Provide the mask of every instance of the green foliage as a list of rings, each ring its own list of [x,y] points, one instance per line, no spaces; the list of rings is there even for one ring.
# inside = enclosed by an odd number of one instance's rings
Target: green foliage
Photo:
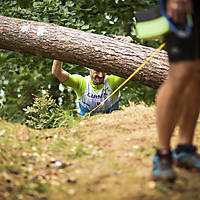
[[[156,90],[152,88],[148,87],[138,83],[134,83],[133,81],[129,81],[122,89],[121,92],[121,96],[120,105],[124,105],[128,106],[129,104],[129,102],[133,102],[136,104],[141,103],[139,102],[144,102],[145,104],[149,106],[155,103],[155,100]]]
[[[114,0],[116,1],[110,0],[100,0],[102,1],[92,0],[88,1],[84,0],[74,0],[77,6],[75,7],[78,8],[83,14],[83,18],[91,28],[95,30],[96,34],[97,33],[103,34],[102,33],[122,35],[128,35],[133,34],[134,36],[134,11],[140,9],[151,7],[156,4],[157,4],[157,0]]]
[[[18,122],[23,121],[24,117],[22,110],[27,106],[32,104],[33,100],[33,94],[38,95],[41,86],[52,95],[58,100],[60,98],[63,105],[66,109],[71,107],[75,94],[65,89],[61,91],[59,89],[59,85],[58,81],[52,78],[50,68],[52,64],[51,60],[29,55],[23,55],[19,53],[0,50],[0,61],[1,65],[0,72],[1,77],[0,84],[1,85],[0,92],[0,102],[2,111],[0,115],[4,119]],[[74,4],[71,0],[64,3],[60,0],[54,1],[47,0],[41,1],[27,1],[22,0],[20,1],[6,0],[0,3],[1,8],[0,13],[2,15],[31,20],[49,22],[77,29],[87,30],[87,25],[81,18],[81,13],[76,9],[73,8]],[[78,67],[66,64],[63,66],[69,68],[69,72],[73,73]],[[86,70],[83,68],[79,68],[78,71],[83,74]]]
[[[36,97],[34,102],[32,106],[27,106],[24,110],[26,114],[26,117],[25,124],[35,129],[43,129],[61,127],[70,127],[75,123],[75,119],[71,116],[70,117],[70,112],[62,109],[56,104],[55,99],[53,99],[47,94],[43,95],[41,96],[43,97]]]
[[[0,120],[3,119],[7,120],[8,121],[16,122],[20,123],[24,121],[24,115],[23,111],[18,108],[17,104],[18,103],[14,101],[14,100],[13,98],[13,103],[11,104],[0,105]]]
[[[131,35],[135,43],[156,47],[159,42],[145,42],[140,40],[135,36],[134,27],[134,11],[140,9],[148,8],[156,4],[158,0],[135,0],[134,2],[131,0],[100,0],[102,1],[93,0],[89,1],[85,0],[45,0],[41,1],[37,0],[5,0],[0,2],[0,15],[37,21],[53,23],[59,25],[81,30],[101,34]],[[61,105],[65,110],[75,108],[75,101],[76,97],[75,93],[71,90],[62,86],[56,79],[51,76],[51,69],[52,61],[48,59],[8,51],[0,50],[0,77],[0,117],[4,119],[16,122],[23,122],[25,118],[23,109],[33,104],[34,96],[39,95],[40,89],[42,86],[44,91],[48,92],[55,99],[57,104]],[[143,101],[149,105],[154,102],[155,96],[155,90],[142,85],[130,82],[123,88],[122,93],[121,105],[128,105],[128,101],[133,101],[136,103]],[[70,73],[74,73],[84,75],[88,74],[85,68],[70,64],[64,63],[64,68]]]

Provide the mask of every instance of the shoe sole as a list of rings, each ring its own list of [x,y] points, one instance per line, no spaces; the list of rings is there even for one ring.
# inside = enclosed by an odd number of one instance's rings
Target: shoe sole
[[[156,181],[170,182],[173,183],[176,179],[176,173],[175,172],[169,175],[163,175],[153,176],[153,180]]]

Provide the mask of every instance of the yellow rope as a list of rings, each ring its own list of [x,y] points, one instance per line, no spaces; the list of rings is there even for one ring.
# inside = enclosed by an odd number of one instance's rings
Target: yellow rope
[[[142,67],[152,59],[156,53],[160,51],[165,45],[165,43],[162,44],[154,51],[150,57],[146,59],[144,63],[143,63],[129,76],[116,90],[109,96],[96,107],[88,113],[87,114],[90,118],[91,113],[95,111],[96,109],[102,105],[114,94],[123,86],[137,73],[141,68],[142,70]]]

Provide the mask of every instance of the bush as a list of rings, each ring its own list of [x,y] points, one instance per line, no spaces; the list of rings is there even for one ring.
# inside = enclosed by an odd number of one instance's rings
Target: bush
[[[25,123],[28,126],[35,129],[43,129],[61,127],[69,127],[73,126],[77,119],[71,116],[70,115],[70,111],[65,110],[61,108],[61,107],[57,105],[55,99],[52,99],[52,97],[49,97],[49,94],[44,94],[40,97],[36,97],[32,106],[28,106],[24,109],[26,118]]]

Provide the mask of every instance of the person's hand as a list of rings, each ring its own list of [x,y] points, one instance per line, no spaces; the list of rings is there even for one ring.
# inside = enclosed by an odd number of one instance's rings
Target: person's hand
[[[168,17],[172,19],[175,23],[179,23],[184,22],[188,14],[191,14],[193,10],[193,4],[192,0],[168,0],[167,3],[167,13]]]
[[[113,38],[119,40],[123,42],[130,43],[134,40],[129,36],[118,36],[114,35]]]

